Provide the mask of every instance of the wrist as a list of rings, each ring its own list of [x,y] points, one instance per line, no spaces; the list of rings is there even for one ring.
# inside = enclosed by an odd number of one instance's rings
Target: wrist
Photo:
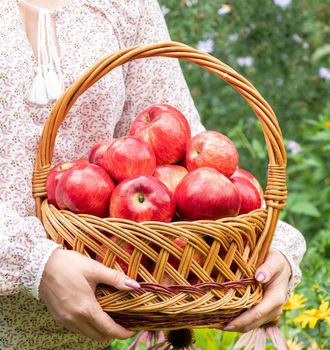
[[[45,290],[47,287],[47,282],[49,278],[53,275],[54,275],[54,266],[56,266],[56,259],[61,258],[64,251],[61,246],[59,246],[52,251],[51,251],[45,263],[40,277],[39,288],[39,298],[41,302],[44,302]]]
[[[45,266],[50,256],[56,250],[61,246],[48,239],[44,238],[34,245],[30,251],[26,256],[26,259],[22,267],[22,283],[26,289],[35,299],[39,300],[40,298],[39,290],[42,277]]]
[[[270,251],[270,253],[276,254],[277,258],[278,257],[280,265],[284,266],[283,267],[283,274],[286,276],[288,276],[288,281],[291,277],[292,273],[292,268],[290,263],[288,259],[283,252],[275,248],[271,248]]]

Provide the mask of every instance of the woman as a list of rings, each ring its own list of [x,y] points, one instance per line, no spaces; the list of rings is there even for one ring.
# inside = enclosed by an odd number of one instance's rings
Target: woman
[[[46,239],[43,227],[34,216],[34,203],[31,193],[31,180],[35,154],[42,128],[57,96],[62,90],[62,82],[66,89],[85,70],[108,53],[138,44],[170,40],[164,19],[156,0],[30,0],[26,1],[2,0],[0,4],[0,113],[1,117],[0,210],[0,349],[101,349],[113,338],[127,338],[134,334],[117,324],[100,308],[93,293],[97,283],[105,283],[120,289],[139,288],[138,284],[125,276],[71,251],[64,251],[55,243]],[[153,103],[169,103],[182,110],[188,119],[194,134],[204,130],[177,61],[172,59],[154,58],[146,60],[138,60],[117,68],[88,90],[74,105],[58,133],[53,161],[72,160],[85,156],[90,146],[101,139],[109,139],[126,134],[132,119],[147,106]],[[265,298],[262,303],[239,317],[227,326],[228,330],[246,331],[269,321],[278,315],[287,295],[300,279],[299,265],[305,249],[305,243],[300,233],[285,223],[279,223],[270,253],[265,263],[257,271],[257,279],[266,284]],[[53,82],[57,82],[56,89],[49,89],[49,81]],[[44,7],[52,12],[41,11]]]

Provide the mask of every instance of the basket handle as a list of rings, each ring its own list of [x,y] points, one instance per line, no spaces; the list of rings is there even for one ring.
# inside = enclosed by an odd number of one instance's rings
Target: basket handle
[[[265,224],[269,226],[271,234],[265,240],[264,244],[269,247],[278,218],[279,210],[285,206],[284,202],[287,197],[286,182],[286,154],[281,131],[276,117],[272,109],[250,82],[243,77],[230,67],[214,57],[181,43],[175,42],[166,42],[136,46],[110,54],[99,61],[74,82],[55,104],[44,126],[37,153],[33,178],[33,195],[36,201],[36,208],[37,216],[41,219],[41,206],[42,200],[46,195],[46,179],[51,166],[57,132],[64,119],[77,99],[94,84],[113,69],[123,64],[136,59],[160,56],[182,59],[198,65],[208,71],[215,74],[228,83],[241,94],[256,114],[261,124],[265,140],[269,158],[267,186],[265,196],[267,206],[271,211],[270,220]],[[263,260],[263,254],[259,257]]]

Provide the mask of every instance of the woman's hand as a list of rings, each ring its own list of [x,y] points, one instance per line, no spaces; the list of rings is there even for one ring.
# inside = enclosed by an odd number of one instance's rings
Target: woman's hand
[[[288,288],[288,283],[291,273],[291,269],[289,264],[285,257],[278,250],[270,250],[264,263],[257,270],[255,276],[258,281],[264,284],[264,297],[261,303],[248,310],[232,321],[224,328],[225,331],[246,332],[259,327],[278,318],[281,314],[282,307],[285,302]]]
[[[134,332],[127,330],[113,321],[109,315],[103,311],[94,294],[97,284],[100,283],[110,285],[120,290],[129,290],[135,288],[139,288],[139,284],[122,273],[104,266],[100,263],[84,256],[74,251],[57,249],[51,255],[45,267],[40,285],[40,298],[44,302],[55,321],[62,324],[71,331],[83,334],[92,339],[99,341],[104,341],[114,338],[125,339],[134,335]]]

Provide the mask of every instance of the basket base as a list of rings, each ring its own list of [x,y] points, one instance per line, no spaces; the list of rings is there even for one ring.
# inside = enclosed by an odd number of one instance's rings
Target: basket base
[[[230,310],[214,313],[210,313],[204,316],[200,315],[199,316],[193,315],[166,315],[158,313],[147,313],[143,314],[143,320],[140,315],[133,316],[135,315],[132,313],[112,313],[108,312],[109,316],[122,326],[131,330],[141,330],[141,329],[150,331],[163,330],[171,330],[185,328],[193,329],[194,328],[216,328],[221,329],[228,323],[248,309],[241,310],[230,312]]]
[[[229,281],[221,283],[213,282],[207,282],[194,285],[173,285],[165,286],[155,283],[140,282],[140,289],[124,292],[115,290],[111,287],[99,284],[96,294],[98,300],[104,311],[108,313],[117,323],[131,330],[144,330],[148,331],[167,330],[172,330],[186,328],[222,328],[228,323],[245,311],[257,304],[262,300],[262,286],[253,278],[248,278],[237,281]],[[181,297],[183,307],[185,303],[195,303],[195,308],[190,307],[188,311],[183,308],[178,312],[177,308],[171,309],[171,304],[177,305],[178,301],[178,297]],[[238,294],[239,287],[244,291],[243,297]],[[216,295],[217,290],[225,292],[223,296]],[[208,307],[203,310],[200,305],[199,300]],[[167,298],[166,302],[162,301],[160,297]],[[218,305],[211,305],[214,301]],[[236,294],[240,297],[235,299]],[[217,302],[222,300],[221,305]],[[122,307],[126,305],[126,310]]]

